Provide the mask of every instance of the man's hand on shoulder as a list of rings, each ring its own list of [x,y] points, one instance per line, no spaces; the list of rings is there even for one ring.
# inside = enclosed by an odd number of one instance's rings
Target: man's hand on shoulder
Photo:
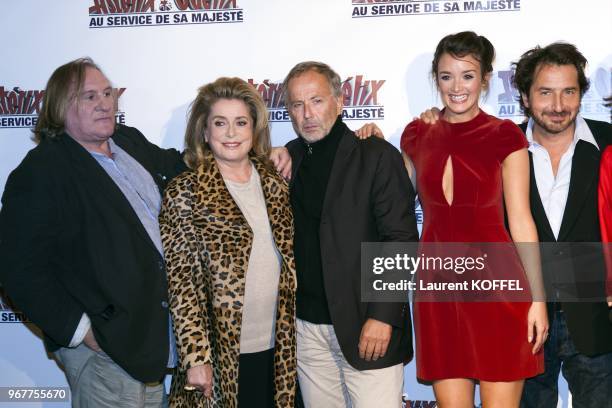
[[[375,136],[384,139],[384,135],[382,131],[378,127],[375,123],[366,123],[365,125],[355,131],[356,136],[360,139],[366,139],[372,136]]]
[[[290,180],[291,176],[292,166],[292,160],[287,148],[280,146],[282,147],[273,147],[270,154],[270,159],[274,165],[276,169],[286,180]]]
[[[441,111],[437,108],[435,107],[429,108],[431,109],[426,110],[420,114],[420,119],[424,122],[429,125],[434,124],[439,120],[441,115]]]

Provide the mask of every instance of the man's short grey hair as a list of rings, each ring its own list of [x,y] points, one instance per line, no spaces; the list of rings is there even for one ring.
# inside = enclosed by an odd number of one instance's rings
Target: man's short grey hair
[[[330,86],[333,95],[337,98],[342,96],[342,92],[341,85],[342,85],[340,76],[328,65],[324,63],[315,61],[307,61],[296,64],[290,71],[283,82],[284,98],[285,105],[287,104],[288,92],[287,93],[289,81],[296,77],[297,77],[310,71],[314,71],[324,76],[327,80]]]

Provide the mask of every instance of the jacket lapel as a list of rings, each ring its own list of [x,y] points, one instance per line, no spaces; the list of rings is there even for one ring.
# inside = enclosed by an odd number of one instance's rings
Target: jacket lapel
[[[344,187],[344,176],[346,172],[344,170],[347,166],[351,165],[350,160],[350,155],[357,145],[358,140],[347,127],[343,123],[344,131],[341,137],[331,170],[322,209],[322,214],[329,214],[331,202],[338,193]],[[334,193],[330,193],[332,190]]]
[[[300,166],[305,154],[305,150],[301,147],[293,147],[292,150],[293,153],[292,158],[292,175],[289,186],[291,190],[292,189],[297,176],[297,172]]]
[[[596,147],[589,143],[579,139],[576,145],[572,161],[572,166],[569,190],[566,204],[558,237],[558,241],[564,241],[575,223],[582,207],[589,196],[588,192],[597,178],[598,172],[600,153]]]
[[[537,186],[534,169],[532,152],[529,152],[530,170],[530,199],[532,215],[535,223],[540,234],[539,240],[545,242],[555,241],[555,237],[550,226],[549,221],[546,215]]]
[[[197,204],[195,207],[196,212],[202,211],[204,216],[208,216],[212,220],[218,219],[231,225],[244,225],[248,226],[246,219],[231,195],[225,183],[212,154],[208,152],[205,159],[205,164],[201,165],[197,171],[198,177]]]
[[[160,253],[152,241],[131,205],[120,189],[112,179],[89,152],[77,142],[68,135],[64,134],[61,141],[65,145],[75,176],[86,191],[94,197],[93,202],[101,203],[101,207],[109,206],[116,210],[122,220],[131,224],[134,228],[156,253]]]

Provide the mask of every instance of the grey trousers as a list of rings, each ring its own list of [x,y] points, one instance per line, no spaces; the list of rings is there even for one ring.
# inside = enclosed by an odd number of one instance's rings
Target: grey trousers
[[[95,407],[110,408],[120,407],[131,408],[160,408],[167,407],[167,398],[163,383],[152,385],[147,385],[133,378],[114,362],[104,352],[96,353],[83,344],[75,348],[62,348],[54,353],[57,360],[63,367],[71,390],[72,398],[72,407],[79,408],[91,408]]]

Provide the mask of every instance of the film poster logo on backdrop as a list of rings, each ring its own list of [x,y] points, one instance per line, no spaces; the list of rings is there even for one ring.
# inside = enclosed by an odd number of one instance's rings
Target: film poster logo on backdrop
[[[413,15],[444,14],[495,12],[520,11],[521,8],[520,0],[451,0],[447,1],[435,0],[352,0],[352,18],[381,17]]]
[[[38,115],[42,106],[42,102],[45,90],[23,90],[19,86],[11,87],[0,86],[0,129],[27,128],[34,128],[37,123]],[[119,110],[119,99],[127,88],[115,88],[116,99],[115,106],[117,123],[125,124],[125,112]]]
[[[380,92],[386,80],[367,80],[363,74],[359,74],[345,79],[342,84],[342,89],[344,108],[342,114],[342,120],[364,120],[371,121],[384,119],[384,106],[381,101]],[[259,83],[251,78],[248,83],[255,87],[262,97],[269,112],[269,122],[289,122],[290,118],[284,104],[282,82],[274,82],[266,79]]]
[[[130,27],[175,25],[230,23],[242,23],[244,19],[244,13],[242,8],[238,7],[237,0],[93,0],[93,4],[89,8],[89,28],[107,28]]]

